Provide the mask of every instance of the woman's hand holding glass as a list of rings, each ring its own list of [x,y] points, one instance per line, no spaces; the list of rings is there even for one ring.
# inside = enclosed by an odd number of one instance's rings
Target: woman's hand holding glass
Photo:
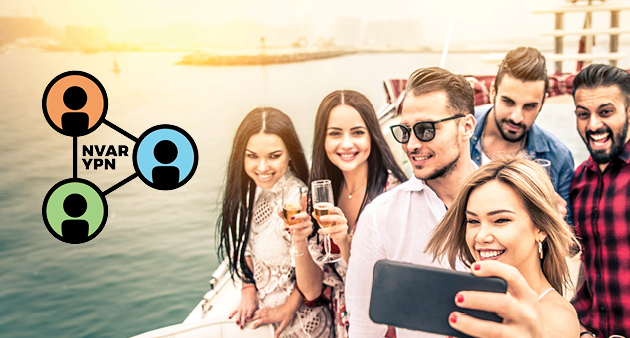
[[[320,218],[323,222],[328,223],[332,223],[332,226],[326,228],[322,228],[318,230],[319,234],[324,236],[329,235],[332,240],[339,246],[343,255],[343,253],[347,247],[349,252],[349,246],[351,241],[351,237],[348,232],[349,226],[348,228],[347,220],[342,210],[338,207],[334,207],[329,210],[329,214],[325,216],[321,216]],[[344,254],[344,258],[347,262],[347,259]]]
[[[473,274],[480,277],[487,277],[494,276],[503,278],[508,283],[508,292],[504,294],[472,291],[461,291],[455,297],[455,304],[461,308],[481,310],[496,313],[503,319],[503,323],[496,323],[475,318],[459,312],[453,312],[448,319],[451,327],[466,334],[477,337],[549,337],[545,329],[538,296],[534,290],[530,288],[526,280],[515,267],[495,261],[475,262],[471,268]]]
[[[311,183],[312,200],[314,213],[313,214],[321,228],[328,228],[332,226],[333,222],[327,220],[327,218],[321,218],[328,215],[334,208],[334,201],[331,182],[330,180],[318,180]],[[341,259],[341,255],[331,253],[330,235],[326,235],[324,239],[324,244],[325,254],[322,256],[317,258],[316,260],[322,263],[333,263],[338,261]]]
[[[325,228],[318,229],[318,233],[322,235],[330,235],[330,238],[334,240],[336,244],[340,244],[345,242],[349,242],[350,237],[348,233],[348,229],[347,220],[342,210],[338,207],[333,207],[329,209],[329,214],[324,216],[320,216],[321,221],[325,223],[332,223],[332,226]]]
[[[300,213],[293,215],[291,220],[296,223],[292,225],[287,225],[286,230],[293,233],[293,239],[294,243],[298,243],[300,247],[305,243],[308,237],[313,231],[313,224],[311,218],[306,211],[307,201],[307,189],[303,188],[301,195],[300,203],[302,211]]]

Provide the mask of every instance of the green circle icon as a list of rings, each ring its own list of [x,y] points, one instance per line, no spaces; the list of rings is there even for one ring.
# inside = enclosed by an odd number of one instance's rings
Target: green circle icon
[[[78,244],[86,242],[97,236],[105,225],[107,217],[107,204],[103,193],[91,182],[77,178],[70,178],[57,183],[47,194],[43,204],[42,211],[44,221],[50,233],[56,238],[64,242],[72,244]]]

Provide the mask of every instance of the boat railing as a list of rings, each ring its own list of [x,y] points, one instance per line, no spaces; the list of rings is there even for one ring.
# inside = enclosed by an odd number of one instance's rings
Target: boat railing
[[[216,288],[218,282],[225,274],[228,270],[229,266],[229,262],[227,258],[223,260],[223,261],[217,268],[213,273],[210,280],[209,281],[210,286],[210,290],[212,290]]]
[[[213,273],[209,281],[210,290],[205,294],[201,303],[201,310],[203,315],[209,312],[212,308],[212,301],[218,294],[225,284],[229,282],[231,278],[228,272],[229,270],[229,262],[227,258],[225,258]]]

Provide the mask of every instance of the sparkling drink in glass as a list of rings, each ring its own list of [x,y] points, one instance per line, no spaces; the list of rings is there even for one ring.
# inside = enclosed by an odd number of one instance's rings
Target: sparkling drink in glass
[[[296,219],[292,220],[291,217],[298,214],[302,212],[301,201],[301,190],[299,186],[290,186],[283,188],[282,194],[282,199],[283,217],[285,221],[286,225],[290,226],[299,223],[299,220]],[[289,251],[292,257],[297,257],[302,255],[303,253],[298,251],[295,246],[293,236],[294,231],[291,231],[290,235],[291,239],[291,245]]]
[[[321,222],[321,216],[330,215],[330,211],[334,206],[334,201],[331,182],[330,180],[320,180],[312,182],[312,200],[314,212],[314,216],[321,228],[326,228],[332,226],[332,222]],[[317,258],[317,261],[325,263],[332,263],[340,260],[342,255],[336,254],[332,254],[330,251],[331,244],[330,243],[330,236],[326,234],[324,243],[325,253],[323,256]]]

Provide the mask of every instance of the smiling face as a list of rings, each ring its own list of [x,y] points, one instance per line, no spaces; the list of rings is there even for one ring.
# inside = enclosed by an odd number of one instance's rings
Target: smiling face
[[[533,223],[520,196],[509,185],[493,180],[473,190],[470,194],[466,210],[466,243],[475,261],[490,260],[496,260],[514,266],[522,273],[531,269],[540,268],[540,261],[538,257],[538,243],[545,238],[544,232],[539,230]]]
[[[630,109],[626,104],[626,99],[618,86],[614,86],[591,88],[580,88],[575,92],[576,116],[576,122],[578,131],[586,145],[594,161],[599,164],[605,164],[620,153],[623,147],[629,141],[628,128],[628,117],[630,113]]]
[[[442,177],[453,171],[456,167],[462,150],[460,139],[459,124],[462,119],[455,119],[435,124],[435,136],[431,141],[425,142],[419,141],[412,130],[410,134],[408,143],[401,145],[407,155],[413,167],[414,175],[421,180],[430,180]],[[410,128],[416,123],[423,121],[435,121],[450,117],[454,115],[448,107],[448,98],[445,91],[437,91],[417,96],[407,95],[404,101],[400,123]]]
[[[503,138],[510,142],[517,142],[522,140],[529,131],[542,107],[543,103],[545,84],[544,80],[534,81],[521,81],[505,73],[499,85],[496,94],[493,86],[491,89],[494,100],[493,114],[496,125]]]
[[[248,176],[253,179],[256,185],[262,189],[271,189],[279,179],[284,176],[287,170],[290,158],[288,152],[284,143],[280,137],[274,134],[259,133],[250,137],[246,146],[244,162],[244,169]]]
[[[371,148],[370,136],[365,123],[358,111],[350,105],[341,104],[333,108],[330,112],[326,134],[325,143],[325,149],[328,159],[343,172],[351,172],[360,167],[367,166],[367,160],[370,154]]]

